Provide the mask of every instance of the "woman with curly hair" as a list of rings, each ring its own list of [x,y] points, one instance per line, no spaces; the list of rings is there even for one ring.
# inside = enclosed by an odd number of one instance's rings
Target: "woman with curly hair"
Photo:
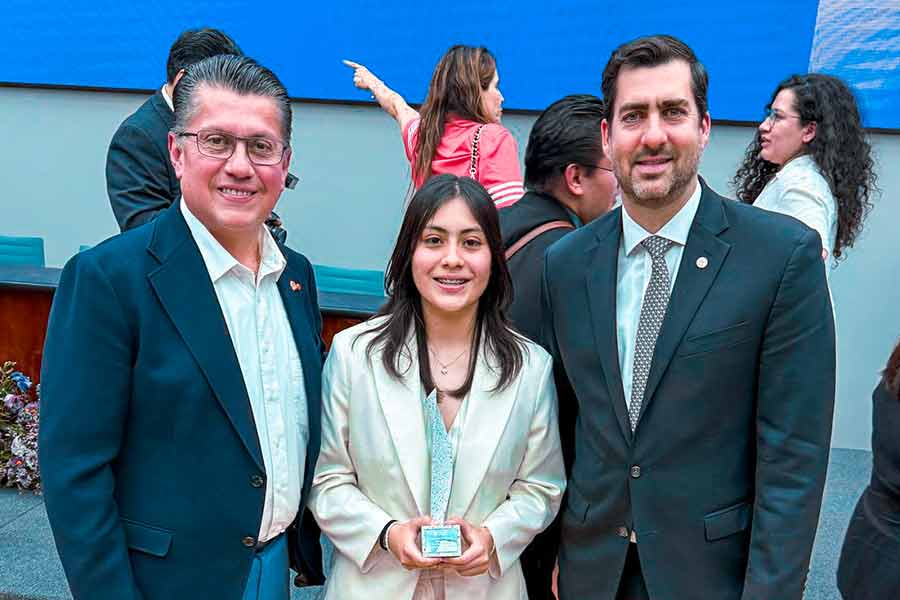
[[[498,88],[499,80],[495,58],[486,48],[455,45],[448,50],[435,67],[427,96],[419,112],[410,107],[402,96],[388,87],[365,66],[345,59],[344,64],[354,69],[354,83],[356,87],[370,91],[381,107],[397,121],[400,127],[406,154],[411,166],[414,188],[419,189],[430,176],[447,173],[474,178],[486,188],[498,208],[514,204],[524,193],[523,183],[516,141],[507,129],[501,125],[503,96]]]
[[[743,163],[732,180],[738,199],[759,207],[793,216],[817,231],[823,243],[823,259],[842,259],[846,248],[853,245],[862,229],[864,219],[871,208],[870,196],[876,189],[872,152],[864,131],[854,95],[844,82],[834,76],[813,73],[791,76],[779,84],[767,109],[767,116],[759,126],[754,140],[748,148]]]

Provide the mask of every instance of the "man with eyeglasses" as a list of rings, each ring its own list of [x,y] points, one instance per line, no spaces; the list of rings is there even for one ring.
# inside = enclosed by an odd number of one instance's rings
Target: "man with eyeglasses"
[[[321,323],[312,268],[306,258],[276,242],[264,223],[282,192],[291,156],[291,107],[285,88],[273,73],[246,57],[219,55],[190,66],[174,92],[175,124],[167,142],[183,196],[148,225],[126,232],[72,258],[63,271],[50,318],[42,374],[42,423],[39,445],[47,513],[74,599],[100,600],[198,598],[288,600],[289,566],[297,572],[296,585],[323,583],[318,527],[305,507],[319,446],[322,351]]]
[[[537,340],[540,332],[540,275],[545,250],[573,229],[594,220],[612,207],[618,188],[610,161],[603,156],[600,126],[604,113],[604,101],[592,95],[569,95],[551,104],[536,120],[531,130],[525,156],[525,186],[528,192],[516,203],[499,211],[502,235],[514,288],[514,299],[507,312],[514,325],[529,338]],[[541,598],[530,585],[535,568],[528,569],[528,554],[523,558],[530,598]]]

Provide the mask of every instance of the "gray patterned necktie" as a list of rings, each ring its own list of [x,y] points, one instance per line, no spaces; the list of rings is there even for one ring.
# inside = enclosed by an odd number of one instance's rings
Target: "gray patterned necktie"
[[[647,381],[658,336],[666,311],[670,294],[670,279],[664,256],[667,250],[673,245],[673,241],[657,236],[651,236],[640,242],[651,256],[652,268],[650,280],[644,295],[640,313],[635,346],[631,398],[628,411],[632,432],[636,427],[642,406]]]

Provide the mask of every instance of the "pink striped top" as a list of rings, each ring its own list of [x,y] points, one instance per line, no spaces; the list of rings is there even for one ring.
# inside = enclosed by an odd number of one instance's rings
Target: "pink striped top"
[[[523,180],[519,163],[517,143],[508,130],[501,125],[492,123],[483,128],[479,142],[479,157],[476,169],[476,179],[487,189],[498,209],[513,204],[524,194]],[[469,176],[472,145],[477,129],[483,124],[470,120],[450,117],[447,122],[432,165],[433,175],[449,173],[459,176]],[[413,170],[415,166],[415,152],[420,120],[416,119],[408,123],[402,132],[403,141],[407,157]],[[414,181],[416,189],[420,187],[425,181]]]

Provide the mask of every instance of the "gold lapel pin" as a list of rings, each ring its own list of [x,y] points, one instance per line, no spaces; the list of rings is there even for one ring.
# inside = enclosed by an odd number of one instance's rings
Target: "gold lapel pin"
[[[700,269],[704,269],[708,266],[709,262],[707,258],[703,256],[700,257],[696,259],[696,266]]]
[[[297,281],[290,280],[289,284],[292,290],[292,291],[297,292],[301,290],[302,289],[302,285],[296,282]]]

